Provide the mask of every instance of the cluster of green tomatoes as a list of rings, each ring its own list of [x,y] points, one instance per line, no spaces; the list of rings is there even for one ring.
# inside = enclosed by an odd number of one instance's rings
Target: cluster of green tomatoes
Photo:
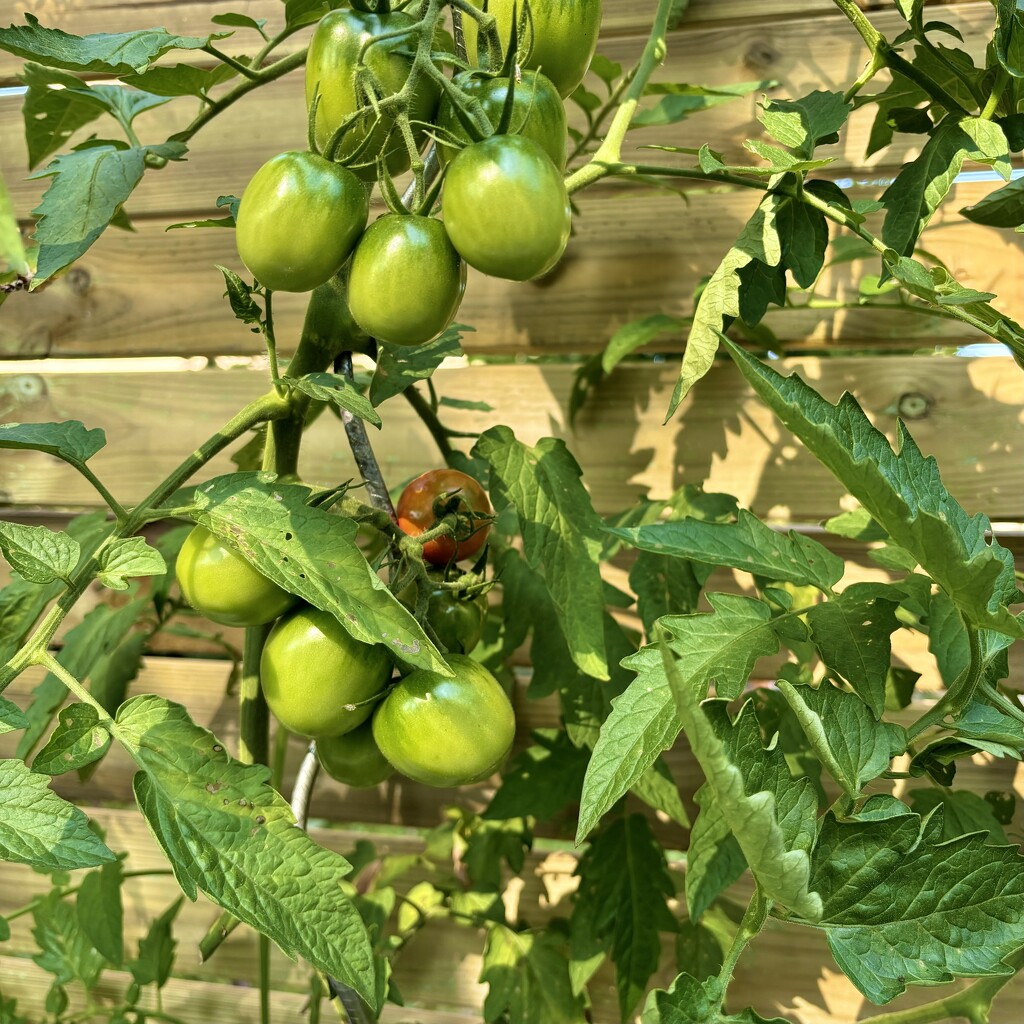
[[[452,49],[447,33],[437,28],[429,49],[429,74],[413,68],[422,24],[409,14],[379,3],[375,13],[343,8],[326,14],[315,28],[306,60],[306,85],[311,150],[284,152],[261,166],[245,188],[236,217],[238,254],[250,272],[266,289],[308,292],[340,273],[344,276],[351,320],[370,338],[401,346],[429,342],[453,321],[465,292],[467,264],[488,275],[522,282],[550,272],[564,253],[571,230],[571,208],[564,181],[568,134],[563,99],[579,85],[593,57],[601,21],[601,0],[534,0],[525,8],[514,0],[470,0],[494,18],[504,54],[499,71],[475,19],[462,15],[470,67],[445,78],[442,54]],[[408,169],[433,142],[441,169],[440,186],[424,191],[417,210],[408,210],[390,184],[390,177]],[[367,226],[370,190],[378,179],[390,211]]]
[[[309,606],[260,573],[243,555],[200,525],[190,531],[176,562],[176,579],[188,604],[212,621],[231,626],[254,627],[274,622],[263,649],[260,666],[261,684],[268,706],[281,725],[292,733],[315,739],[321,764],[335,779],[355,787],[374,786],[395,772],[431,786],[455,786],[480,781],[494,773],[508,754],[516,731],[512,706],[502,686],[488,670],[468,655],[482,637],[487,602],[483,593],[462,593],[443,584],[456,562],[475,557],[486,543],[491,509],[486,493],[473,478],[452,469],[438,469],[422,474],[403,489],[396,510],[399,528],[412,537],[432,529],[439,511],[458,510],[459,531],[424,541],[421,554],[436,574],[426,610],[426,624],[445,653],[450,673],[416,669],[392,681],[397,666],[386,646],[366,644],[352,637],[332,613]],[[416,594],[402,593],[399,599],[415,604]]]

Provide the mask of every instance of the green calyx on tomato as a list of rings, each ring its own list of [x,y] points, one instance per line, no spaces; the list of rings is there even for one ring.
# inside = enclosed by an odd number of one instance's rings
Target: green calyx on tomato
[[[292,292],[310,291],[329,280],[341,269],[365,227],[370,204],[365,186],[352,172],[311,152],[293,151],[282,153],[265,163],[249,181],[241,199],[236,224],[236,242],[239,255],[248,270],[268,289]]]
[[[496,277],[522,281],[539,277],[552,269],[564,253],[571,231],[571,206],[561,173],[537,142],[519,135],[496,135],[462,149],[449,163],[443,189],[443,211],[449,236],[458,253],[475,269]]]
[[[553,81],[563,99],[571,94],[582,81],[595,53],[602,20],[602,0],[530,0],[529,13],[521,0],[487,0],[487,12],[496,18],[498,31],[503,47],[508,47],[512,32],[513,12],[518,12],[520,29],[518,50],[523,68],[541,70]],[[478,63],[478,29],[474,19],[467,17],[464,22],[467,49],[471,62]],[[483,9],[485,0],[470,0],[476,7]]]
[[[284,727],[293,733],[316,738],[338,736],[352,731],[371,715],[375,698],[381,694],[391,673],[392,663],[384,647],[360,642],[351,636],[333,614],[310,607],[301,607],[279,621],[269,635],[261,657],[261,683],[270,710]]]
[[[308,51],[305,82],[307,108],[316,100],[314,138],[318,149],[335,160],[353,160],[355,173],[368,182],[377,178],[376,157],[382,153],[388,172],[396,175],[409,168],[411,157],[401,132],[395,130],[395,117],[386,112],[379,116],[371,109],[344,133],[335,153],[326,153],[336,132],[359,108],[367,106],[361,87],[356,84],[361,65],[374,84],[377,102],[402,92],[414,62],[410,52],[416,49],[415,19],[402,11],[379,14],[339,8],[326,14],[316,26]],[[432,121],[441,94],[437,83],[422,75],[406,110],[417,146],[425,141],[425,126]],[[373,43],[374,38],[384,35],[389,37]]]
[[[424,543],[422,552],[424,560],[437,567],[473,557],[485,545],[490,528],[491,506],[484,489],[472,477],[453,469],[435,469],[420,475],[403,489],[396,507],[398,525],[408,535],[417,536],[431,529],[446,515],[454,514],[458,519],[455,535],[437,537]]]
[[[400,345],[417,345],[432,340],[452,322],[462,300],[466,282],[466,265],[452,245],[442,222],[432,217],[391,213],[383,216],[368,227],[355,249],[348,274],[348,302],[352,318],[367,334],[379,340]]]
[[[365,788],[375,786],[384,781],[394,773],[394,768],[384,757],[373,737],[371,721],[366,721],[355,729],[339,737],[322,737],[316,741],[317,756],[322,767],[335,780],[356,788]]]
[[[224,543],[203,527],[197,525],[188,535],[179,552],[175,568],[176,579],[186,600],[194,609],[213,621],[223,625],[245,627],[265,624],[277,618],[289,609],[297,599],[259,572],[239,553]]]
[[[418,670],[401,679],[378,706],[372,724],[374,738],[386,759],[403,775],[430,786],[445,787],[463,785],[484,780],[498,769],[514,742],[515,718],[511,703],[501,685],[487,669],[466,655],[448,654],[449,673]]]
[[[506,134],[521,135],[534,141],[546,152],[560,172],[565,170],[568,136],[565,108],[555,86],[545,75],[535,71],[525,75],[520,83],[505,77],[490,77],[470,72],[462,72],[455,76],[453,83],[469,96],[479,101],[492,125],[498,126],[502,118],[511,80],[514,89],[511,114]],[[437,118],[440,138],[446,140],[438,143],[438,155],[442,165],[447,164],[459,150],[477,140],[472,139],[460,119],[450,96],[446,95],[441,100]]]

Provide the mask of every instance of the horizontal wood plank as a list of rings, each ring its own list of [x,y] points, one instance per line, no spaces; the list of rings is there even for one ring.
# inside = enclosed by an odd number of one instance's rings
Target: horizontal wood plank
[[[516,284],[472,272],[458,321],[476,328],[463,342],[471,353],[574,354],[600,350],[623,324],[654,313],[688,316],[697,284],[712,272],[757,206],[757,193],[697,194],[688,202],[660,191],[630,189],[583,198],[567,257],[553,275],[540,282]],[[223,294],[223,279],[214,266],[221,264],[245,273],[235,250],[233,232],[221,229],[165,231],[171,221],[144,219],[133,233],[109,230],[75,268],[37,293],[11,295],[0,314],[0,358],[156,355],[251,355],[261,351],[261,341],[233,318]],[[779,338],[779,347],[846,347],[911,350],[987,339],[956,321],[894,308],[861,307],[858,284],[864,274],[879,271],[874,259],[866,263],[842,264],[825,271],[816,295],[851,308],[771,309],[764,322]],[[997,305],[1007,314],[1024,321],[1024,274],[1019,235],[970,224],[953,211],[986,195],[993,185],[967,181],[956,187],[953,203],[924,235],[928,249],[946,261],[963,284],[999,294]],[[275,322],[281,351],[292,351],[298,339],[307,296],[282,294],[275,301]],[[685,332],[659,338],[657,347],[681,351]]]
[[[575,372],[572,365],[475,366],[439,371],[435,379],[440,394],[489,403],[493,410],[443,409],[445,424],[458,430],[480,431],[495,423],[509,423],[525,444],[550,435],[564,437],[582,467],[596,508],[606,514],[629,506],[638,496],[665,497],[686,481],[729,493],[762,516],[791,523],[815,522],[838,512],[844,490],[792,437],[753,394],[731,364],[716,365],[666,426],[662,422],[678,368],[674,359],[666,366],[627,365],[597,391],[571,431],[565,414]],[[1024,376],[1007,358],[906,357],[783,360],[778,365],[783,372],[798,370],[833,402],[847,389],[854,393],[879,427],[893,436],[900,409],[921,415],[909,425],[923,451],[938,455],[945,484],[970,512],[984,510],[994,520],[1021,521]],[[122,502],[135,502],[267,385],[264,371],[235,369],[172,372],[21,374],[0,375],[0,414],[4,420],[35,422],[75,419],[106,431],[108,444],[89,464]],[[98,500],[86,481],[62,462],[36,452],[0,451],[0,503],[17,507],[95,506]],[[400,397],[384,407],[385,428],[372,437],[387,480],[396,489],[438,459],[436,448],[412,410]],[[324,415],[308,433],[300,470],[307,479],[323,482],[351,480],[355,470],[335,419]],[[234,470],[225,453],[207,467],[208,476]]]

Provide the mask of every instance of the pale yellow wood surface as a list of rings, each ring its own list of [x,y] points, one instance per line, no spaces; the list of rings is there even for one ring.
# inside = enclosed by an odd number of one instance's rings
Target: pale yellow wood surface
[[[581,415],[575,433],[568,429],[565,412],[574,373],[572,365],[471,366],[437,373],[439,393],[491,404],[492,412],[443,409],[444,422],[459,430],[482,430],[495,423],[511,424],[520,440],[531,445],[544,436],[563,436],[582,467],[596,507],[604,514],[628,507],[641,494],[664,498],[685,481],[736,495],[742,504],[779,521],[811,522],[836,514],[843,499],[842,489],[754,397],[731,364],[721,363],[699,384],[673,421],[662,424],[677,370],[674,358],[664,367],[627,366],[600,389]],[[902,398],[923,395],[925,416],[908,424],[924,453],[937,454],[946,486],[970,512],[983,510],[994,520],[1024,520],[1021,447],[1024,442],[1024,375],[1006,358],[876,358],[790,359],[777,364],[784,373],[797,369],[834,402],[843,390],[853,391],[879,427],[893,435]],[[239,369],[172,372],[21,374],[0,375],[0,419],[29,422],[75,419],[106,431],[108,444],[89,464],[124,503],[137,500],[265,386],[264,372]],[[0,503],[16,506],[69,506],[98,504],[88,484],[66,465],[39,453],[0,451]],[[383,406],[385,428],[372,436],[389,485],[395,488],[438,460],[437,450],[406,403],[399,397]],[[310,431],[300,470],[308,480],[341,482],[355,474],[338,422],[325,414]],[[234,470],[225,454],[207,468],[210,475]]]

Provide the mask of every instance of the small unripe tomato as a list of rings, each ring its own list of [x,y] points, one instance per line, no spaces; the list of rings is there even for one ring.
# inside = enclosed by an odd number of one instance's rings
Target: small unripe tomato
[[[492,511],[487,495],[478,482],[468,475],[454,469],[435,469],[420,475],[403,489],[396,507],[399,527],[407,534],[416,536],[432,528],[438,520],[435,504],[451,507],[461,517],[457,536],[445,536],[428,541],[423,548],[423,558],[432,565],[441,566],[472,557],[485,545],[491,523],[478,519],[475,515],[491,516]]]
[[[338,736],[353,730],[369,717],[373,709],[372,699],[381,694],[391,673],[392,663],[384,646],[364,644],[351,636],[331,613],[309,607],[301,607],[277,623],[267,639],[261,658],[261,684],[270,710],[285,728],[296,734],[316,738]]]
[[[417,345],[432,340],[452,322],[461,303],[466,283],[466,265],[452,245],[441,221],[425,216],[387,214],[369,226],[355,248],[348,275],[348,299],[350,312],[357,324],[371,337],[398,345]]]
[[[537,142],[519,135],[495,135],[464,148],[449,163],[443,189],[443,209],[446,228],[453,245],[470,266],[488,275],[523,282],[540,276],[553,269],[565,251],[571,231],[571,205],[561,173]]]
[[[240,202],[236,224],[236,244],[241,260],[258,281],[269,289],[292,292],[308,292],[329,280],[341,269],[366,225],[369,207],[367,189],[351,171],[312,152],[293,151],[280,154],[262,165],[247,185]]]
[[[466,655],[450,654],[445,657],[451,670],[448,674],[418,669],[399,681],[378,706],[372,724],[374,738],[386,759],[403,775],[430,786],[444,787],[464,785],[486,779],[498,769],[512,746],[516,721],[510,701],[500,684],[488,670]]]
[[[444,587],[437,582],[429,595],[426,608],[426,621],[446,651],[461,654],[469,654],[479,643],[483,635],[488,607],[486,594],[455,591]],[[397,596],[410,610],[415,610],[418,595],[416,585],[411,585]]]
[[[186,538],[177,557],[175,575],[183,596],[190,606],[212,621],[223,625],[246,627],[264,624],[277,618],[295,604],[297,598],[264,576],[239,553],[221,541],[204,527],[196,526]]]
[[[366,721],[355,729],[341,736],[320,738],[316,743],[317,755],[322,768],[335,780],[356,788],[365,788],[378,785],[394,773],[394,768],[384,757],[373,737],[371,721]]]

